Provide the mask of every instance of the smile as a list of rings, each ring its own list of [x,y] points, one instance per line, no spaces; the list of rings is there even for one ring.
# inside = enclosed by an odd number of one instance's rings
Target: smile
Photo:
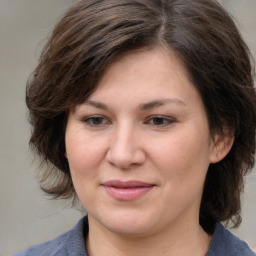
[[[132,181],[124,182],[116,180],[112,180],[104,183],[102,185],[107,193],[113,198],[118,200],[127,201],[138,199],[149,192],[155,187],[155,185],[138,181]]]

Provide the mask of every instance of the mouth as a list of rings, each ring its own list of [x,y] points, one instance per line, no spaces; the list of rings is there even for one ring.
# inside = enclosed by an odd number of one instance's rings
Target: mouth
[[[134,180],[123,182],[124,181],[114,180],[109,180],[111,181],[104,182],[102,185],[105,190],[107,193],[109,195],[116,200],[127,201],[135,200],[140,198],[151,191],[155,186],[154,184],[147,183],[139,181]]]

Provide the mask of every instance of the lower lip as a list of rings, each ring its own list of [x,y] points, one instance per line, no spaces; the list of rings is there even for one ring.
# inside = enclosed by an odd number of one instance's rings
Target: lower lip
[[[151,191],[151,190],[154,186],[143,187],[127,188],[121,188],[104,186],[104,188],[109,195],[114,198],[118,200],[129,201],[133,200],[138,199],[144,195]]]

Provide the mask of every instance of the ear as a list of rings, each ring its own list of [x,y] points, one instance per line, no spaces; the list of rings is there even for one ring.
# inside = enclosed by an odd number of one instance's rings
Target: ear
[[[212,146],[210,158],[210,163],[216,163],[220,161],[225,158],[225,157],[229,152],[231,149],[234,142],[234,137],[233,133],[226,129],[223,129],[223,132],[219,133],[214,135],[214,137],[212,141]]]

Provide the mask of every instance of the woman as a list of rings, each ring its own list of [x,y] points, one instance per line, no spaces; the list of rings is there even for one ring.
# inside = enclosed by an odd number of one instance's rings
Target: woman
[[[248,49],[230,17],[215,0],[100,0],[81,0],[76,3],[57,24],[49,41],[42,52],[40,62],[28,84],[26,100],[30,113],[30,121],[33,128],[30,143],[46,165],[41,183],[43,190],[54,198],[79,199],[88,213],[72,230],[57,238],[40,245],[36,245],[17,255],[136,255],[255,255],[245,243],[226,230],[219,222],[230,223],[236,228],[240,223],[240,196],[243,189],[243,178],[254,166],[256,115],[256,98]]]

